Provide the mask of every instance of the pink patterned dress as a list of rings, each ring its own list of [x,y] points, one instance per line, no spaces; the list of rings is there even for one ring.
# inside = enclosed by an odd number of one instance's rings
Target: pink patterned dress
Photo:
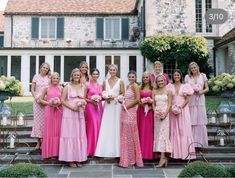
[[[177,115],[171,112],[170,113],[170,139],[172,146],[172,150],[171,157],[177,159],[195,159],[195,156],[192,157],[189,153],[195,153],[195,149],[194,145],[189,145],[194,142],[194,140],[192,134],[191,122],[189,109],[188,104],[180,111],[182,112]],[[184,103],[185,99],[185,95],[186,96],[192,95],[194,91],[193,90],[189,84],[181,84],[181,85],[177,94],[175,88],[173,84],[169,85],[169,89],[171,90],[173,95],[172,106],[176,105],[180,106]]]
[[[41,138],[43,137],[44,121],[44,106],[36,102],[38,101],[34,100],[33,105],[33,118],[34,118],[33,122],[33,126],[32,130],[31,137]],[[39,97],[42,93],[43,89],[49,85],[49,79],[47,75],[45,76],[43,76],[39,74],[38,74],[34,76],[32,82],[36,84],[35,91],[36,96]]]
[[[48,105],[45,107],[44,130],[43,134],[42,151],[42,157],[45,158],[54,157],[59,156],[59,149],[60,133],[61,129],[62,111],[62,107],[61,105],[56,108]],[[47,101],[49,101],[53,98],[61,98],[61,90],[59,86],[57,85],[52,85],[52,86],[48,88],[46,97]]]
[[[194,94],[190,97],[189,104],[189,106],[191,118],[192,130],[193,133],[194,141],[202,144],[204,148],[205,147],[208,147],[208,138],[206,124],[207,126],[207,117],[205,103],[205,96],[204,94],[199,96]],[[195,81],[193,77],[188,77],[190,76],[186,75],[185,80],[185,82],[190,84],[192,88],[198,87],[201,91],[204,87],[205,82],[208,80],[205,74],[201,73],[200,74],[196,81]],[[199,143],[197,146],[200,147]]]
[[[127,167],[131,166],[135,164],[139,167],[143,167],[143,162],[141,152],[139,138],[137,123],[136,114],[136,107],[131,107],[133,108],[128,109],[128,113],[124,110],[121,111],[121,148],[120,161],[119,165],[123,167]],[[135,100],[135,94],[133,90],[132,90],[130,86],[126,91],[125,94],[125,104],[126,106],[131,103]]]
[[[145,111],[144,113],[144,107],[140,106],[138,106],[137,113],[138,128],[139,132],[140,143],[142,154],[142,158],[145,159],[153,159],[153,148],[154,130],[154,113],[152,108],[152,104],[148,104],[149,110],[146,115]],[[141,90],[140,93],[140,99],[149,97],[152,98],[152,92],[151,90],[147,91]]]
[[[154,144],[153,151],[156,152],[166,152],[171,153],[172,151],[172,147],[170,141],[169,132],[169,114],[168,114],[165,119],[161,120],[156,117],[156,115],[155,114],[154,123]],[[162,94],[160,95],[155,95],[156,109],[160,109],[164,111],[166,111],[168,103],[168,95],[166,94]]]
[[[94,156],[98,139],[99,133],[102,117],[103,109],[102,105],[102,101],[100,101],[97,106],[91,103],[87,103],[85,111],[86,124],[87,142],[88,152],[88,156]],[[99,95],[101,98],[102,96],[102,87],[98,83],[96,87],[91,79],[89,90],[87,94],[87,98],[90,99],[94,95]]]
[[[82,162],[87,160],[87,145],[86,128],[85,123],[84,110],[82,109],[78,112],[73,111],[66,107],[63,107],[63,114],[62,119],[61,130],[59,156],[59,160],[61,161],[72,162],[76,161],[77,162]],[[76,105],[79,100],[77,96],[84,96],[84,89],[83,87],[82,91],[78,91],[72,88],[70,83],[69,85],[68,83],[68,94],[67,101],[72,105]]]

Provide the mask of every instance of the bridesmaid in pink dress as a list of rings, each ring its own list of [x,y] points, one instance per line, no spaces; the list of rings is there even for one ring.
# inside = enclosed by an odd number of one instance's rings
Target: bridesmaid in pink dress
[[[152,101],[153,103],[152,96],[152,90],[153,88],[151,84],[150,73],[146,72],[144,72],[142,76],[142,83],[140,87],[140,100],[139,105],[137,111],[137,116],[139,135],[140,139],[140,143],[142,154],[142,158],[145,159],[153,159],[153,153],[154,125],[154,115],[152,107]]]
[[[192,156],[188,153],[195,153],[195,148],[194,145],[189,145],[194,142],[194,140],[192,134],[191,122],[189,109],[188,104],[190,96],[191,95],[192,95],[194,91],[193,90],[189,84],[184,84],[182,83],[183,79],[182,74],[180,70],[175,70],[173,74],[173,84],[169,84],[168,89],[172,91],[173,96],[172,103],[172,108],[170,114],[170,139],[172,146],[172,151],[171,156],[172,158],[185,160],[186,159],[196,159],[195,154]]]
[[[86,103],[84,97],[84,86],[80,83],[81,75],[80,69],[76,68],[72,70],[70,77],[70,83],[66,85],[63,91],[61,101],[63,105],[63,114],[61,128],[61,132],[59,152],[59,160],[62,161],[68,162],[70,167],[82,167],[81,162],[87,161],[87,142],[86,131],[84,111],[85,105]]]
[[[58,157],[59,155],[59,148],[60,132],[61,128],[62,110],[61,102],[60,100],[62,92],[62,88],[59,85],[59,79],[60,81],[59,74],[55,72],[51,74],[51,83],[50,87],[45,88],[40,98],[41,103],[45,105],[45,109],[44,128],[43,134],[42,151],[42,157],[45,158],[54,157]]]
[[[167,90],[166,87],[166,81],[164,76],[159,74],[156,78],[156,85],[157,89],[153,91],[154,107],[154,136],[154,152],[160,152],[161,154],[160,160],[158,165],[155,167],[160,167],[167,166],[168,160],[166,153],[170,153],[172,152],[172,148],[169,137],[169,111],[171,107],[172,95],[171,91]]]
[[[193,62],[189,64],[188,74],[185,78],[185,82],[190,84],[194,91],[194,93],[190,98],[189,102],[189,106],[191,118],[192,130],[195,143],[196,142],[200,143],[204,147],[208,147],[208,138],[206,124],[207,126],[207,117],[205,103],[205,96],[204,94],[209,91],[208,84],[208,80],[205,74],[204,73],[200,73],[199,68],[199,66],[194,62]],[[201,145],[197,144],[196,147],[201,147]]]
[[[43,63],[40,67],[40,74],[35,75],[33,78],[31,88],[31,92],[34,99],[33,106],[33,126],[32,130],[31,137],[37,138],[37,144],[35,148],[36,149],[40,149],[42,141],[44,124],[44,106],[41,102],[40,104],[40,97],[44,88],[48,86],[50,81],[49,79],[50,69],[50,65],[47,63]]]
[[[85,95],[87,103],[85,111],[86,124],[87,142],[88,152],[88,156],[94,156],[98,139],[103,110],[102,103],[102,87],[97,81],[99,77],[100,73],[98,69],[93,69],[91,72],[91,78]]]
[[[151,74],[151,79],[153,87],[156,87],[156,83],[155,80],[156,82],[156,77],[159,75],[163,75],[165,77],[166,83],[166,84],[170,83],[170,79],[168,75],[165,73],[163,73],[163,66],[161,62],[159,61],[155,61],[154,64],[154,72],[155,73]]]
[[[123,104],[123,108],[121,112],[121,149],[120,160],[119,165],[122,167],[127,167],[131,166],[135,164],[139,167],[143,167],[143,163],[140,146],[136,114],[136,107],[139,102],[140,97],[139,94],[139,88],[137,84],[135,83],[136,81],[136,74],[134,71],[130,71],[128,74],[129,85],[127,85],[127,89],[124,96],[125,100]]]

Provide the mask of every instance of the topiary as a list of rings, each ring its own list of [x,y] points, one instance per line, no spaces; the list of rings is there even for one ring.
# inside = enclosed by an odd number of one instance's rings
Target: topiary
[[[192,177],[198,175],[202,176],[203,177],[227,177],[228,174],[227,173],[225,169],[220,166],[204,162],[198,161],[191,163],[183,169],[180,173],[178,177]]]
[[[47,177],[47,175],[40,166],[28,163],[21,163],[14,165],[0,171],[0,177],[7,177],[24,178],[24,177],[26,178],[30,176],[34,176],[39,178],[40,177]]]

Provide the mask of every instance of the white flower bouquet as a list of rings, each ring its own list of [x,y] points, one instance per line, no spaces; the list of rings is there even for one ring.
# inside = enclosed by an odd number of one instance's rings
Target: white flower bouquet
[[[181,112],[181,108],[179,106],[175,105],[173,105],[172,108],[172,113],[176,115],[180,114]]]
[[[18,96],[23,95],[23,86],[19,80],[16,80],[14,76],[8,77],[7,77],[3,75],[0,78],[0,91],[7,92],[12,96]]]
[[[144,109],[145,117],[146,117],[148,113],[151,108],[149,105],[150,104],[154,103],[153,102],[152,98],[148,97],[143,97],[145,98],[141,98],[141,103],[145,104],[144,105]]]

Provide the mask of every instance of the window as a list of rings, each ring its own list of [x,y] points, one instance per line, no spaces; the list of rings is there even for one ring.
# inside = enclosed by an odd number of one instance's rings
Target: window
[[[86,56],[65,56],[64,59],[64,80],[65,82],[69,82],[70,81],[70,77],[71,71],[75,68],[79,68],[79,66],[82,61],[86,61]]]
[[[7,76],[7,56],[0,56],[0,75],[4,75]]]
[[[121,71],[120,64],[120,56],[114,56],[114,63],[118,68],[117,76],[120,77],[120,69]]]
[[[90,56],[89,59],[90,59],[89,64],[90,74],[91,72],[91,70],[95,68],[96,68],[96,56]]]
[[[40,39],[56,39],[56,18],[40,18]]]
[[[136,67],[137,69],[136,64],[136,56],[129,56],[129,72],[131,70],[136,71]]]
[[[108,72],[108,68],[109,66],[112,62],[112,56],[105,56],[105,76],[107,76]]]
[[[164,67],[163,68],[165,73],[169,75],[170,79],[172,79],[173,74],[174,70],[177,68],[177,62],[173,61],[173,62],[164,63]]]
[[[58,72],[60,75],[61,72],[60,70],[61,66],[61,57],[59,56],[54,56],[54,72]]]
[[[211,8],[212,8],[212,4],[211,0],[206,0],[206,11]],[[212,25],[207,23],[206,21],[206,32],[212,32]]]
[[[45,62],[45,56],[39,56],[39,70],[38,70],[40,73],[40,69],[41,65]]]
[[[202,0],[196,0],[196,32],[202,32]]]
[[[104,39],[107,40],[121,40],[121,22],[120,18],[106,18],[105,21]]]
[[[0,48],[4,47],[4,34],[0,32]]]
[[[36,70],[36,56],[30,56],[30,82],[31,84],[34,74],[35,76]]]
[[[11,76],[16,76],[14,77],[18,80],[21,80],[21,56],[11,56]]]

